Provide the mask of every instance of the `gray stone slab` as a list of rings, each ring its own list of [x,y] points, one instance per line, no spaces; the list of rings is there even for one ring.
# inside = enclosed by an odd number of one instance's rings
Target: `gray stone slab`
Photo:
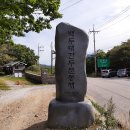
[[[88,37],[86,33],[82,30],[69,24],[63,23],[61,23],[57,26],[56,31],[55,43],[56,55],[55,73],[56,79],[56,99],[61,101],[68,102],[76,102],[83,101],[86,93],[87,88],[86,73],[85,69],[86,65],[85,66],[86,56],[86,52],[88,44]]]
[[[82,102],[74,103],[74,102],[72,103],[68,102],[64,103],[56,100],[54,100],[50,103],[49,108],[48,123],[48,127],[51,128],[55,129],[66,128],[76,128],[80,129],[83,128],[87,128],[93,123],[94,119],[94,117],[92,107],[90,102],[89,101],[87,102]]]

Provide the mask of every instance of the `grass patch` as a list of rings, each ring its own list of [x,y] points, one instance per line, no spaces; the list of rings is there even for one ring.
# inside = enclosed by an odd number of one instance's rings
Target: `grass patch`
[[[4,72],[0,72],[0,76],[4,76],[6,74]]]
[[[27,73],[29,73],[37,75],[41,75],[41,71],[36,71],[26,70]]]
[[[11,89],[7,86],[2,78],[0,78],[0,90],[9,90]]]
[[[5,80],[14,82],[14,84],[19,85],[33,85],[33,83],[29,81],[24,77],[16,77],[18,78],[11,76],[4,76],[3,78],[4,82]]]

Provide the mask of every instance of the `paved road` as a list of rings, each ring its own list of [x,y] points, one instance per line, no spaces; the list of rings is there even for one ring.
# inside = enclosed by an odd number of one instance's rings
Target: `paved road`
[[[113,101],[116,105],[116,113],[115,115],[122,120],[127,119],[128,119],[129,115],[130,107],[130,79],[120,78],[89,78],[87,79],[88,83],[88,94],[93,97],[97,102],[98,103],[103,106],[105,104],[106,104],[111,97],[113,98]]]

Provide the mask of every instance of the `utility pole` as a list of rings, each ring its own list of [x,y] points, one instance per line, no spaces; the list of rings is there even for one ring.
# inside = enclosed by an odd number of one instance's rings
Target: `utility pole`
[[[94,53],[95,65],[95,76],[97,76],[97,69],[96,60],[97,62],[96,55],[96,49],[95,40],[96,42],[95,38],[95,34],[101,31],[96,31],[94,27],[94,24],[93,26],[93,30],[91,31],[89,31],[89,33],[93,33],[93,37],[94,47]]]
[[[52,75],[53,65],[53,60],[54,58],[53,59],[53,54],[56,54],[55,50],[53,50],[53,43],[51,41],[51,73]]]
[[[40,62],[39,64],[40,55],[40,51],[45,51],[43,49],[44,47],[39,45],[38,43],[38,58],[39,56],[38,63],[39,66]]]

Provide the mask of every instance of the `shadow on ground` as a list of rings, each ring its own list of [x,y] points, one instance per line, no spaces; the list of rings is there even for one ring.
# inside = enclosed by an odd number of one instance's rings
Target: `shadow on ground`
[[[47,121],[43,121],[45,122],[41,122],[33,125],[23,130],[47,130]]]
[[[24,129],[25,130],[68,130],[66,129],[51,129],[47,128],[47,121],[44,121],[33,125],[28,128]],[[87,130],[85,129],[75,129],[78,130]]]

